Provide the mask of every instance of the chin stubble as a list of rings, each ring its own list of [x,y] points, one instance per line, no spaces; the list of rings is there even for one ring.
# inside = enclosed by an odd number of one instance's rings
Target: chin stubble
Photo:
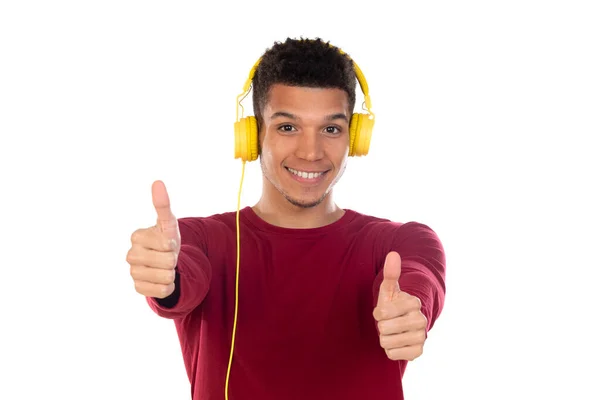
[[[336,178],[329,187],[320,198],[314,201],[310,202],[302,202],[291,197],[283,191],[283,189],[272,180],[266,172],[266,169],[263,162],[262,157],[260,159],[261,170],[263,175],[284,198],[291,204],[298,207],[306,209],[314,207],[322,203],[327,196],[335,185],[339,181],[346,169],[346,164],[344,164],[342,171]]]

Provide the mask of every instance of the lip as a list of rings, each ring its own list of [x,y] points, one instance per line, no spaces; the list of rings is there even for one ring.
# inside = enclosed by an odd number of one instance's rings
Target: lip
[[[297,175],[293,173],[286,167],[285,168],[286,172],[288,173],[291,178],[300,183],[306,184],[310,184],[312,185],[317,184],[324,180],[327,175],[329,172],[329,170],[321,171],[304,171],[303,169],[303,172],[323,172],[322,174],[315,178],[304,178]]]

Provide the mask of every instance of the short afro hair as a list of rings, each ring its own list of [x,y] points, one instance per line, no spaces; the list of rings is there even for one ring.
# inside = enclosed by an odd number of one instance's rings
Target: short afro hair
[[[356,98],[356,76],[352,59],[337,48],[319,38],[313,39],[296,39],[288,38],[283,42],[275,42],[273,46],[265,51],[257,67],[252,81],[254,114],[259,124],[262,124],[262,112],[267,102],[271,87],[275,84],[283,84],[291,86],[322,88],[336,88],[347,92],[350,110],[350,114],[354,109]]]

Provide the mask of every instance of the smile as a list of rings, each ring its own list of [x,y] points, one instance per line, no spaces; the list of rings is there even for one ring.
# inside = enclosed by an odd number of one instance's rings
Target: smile
[[[303,180],[316,180],[323,176],[327,171],[317,172],[311,172],[296,170],[292,168],[286,167],[287,170],[293,175],[297,178],[299,178]]]

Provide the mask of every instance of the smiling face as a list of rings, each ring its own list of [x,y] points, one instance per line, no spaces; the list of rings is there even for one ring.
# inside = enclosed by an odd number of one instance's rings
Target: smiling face
[[[298,207],[307,208],[314,207],[322,203],[330,194],[331,189],[341,177],[345,169],[349,150],[349,129],[350,113],[347,93],[340,89],[333,89],[298,87],[276,84],[270,90],[268,100],[263,110],[259,138],[261,149],[260,160],[264,178],[263,196],[269,197],[269,201],[275,202],[286,201]]]

